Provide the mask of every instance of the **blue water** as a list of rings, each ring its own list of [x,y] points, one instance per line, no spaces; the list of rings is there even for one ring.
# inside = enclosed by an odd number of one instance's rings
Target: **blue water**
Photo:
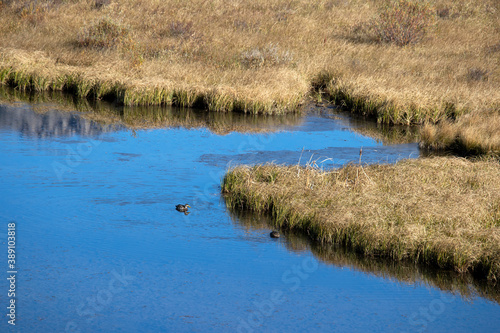
[[[205,128],[188,129],[177,127],[130,131],[124,126],[101,125],[73,113],[52,110],[39,115],[29,104],[0,105],[0,221],[1,259],[4,278],[0,280],[0,306],[3,310],[0,331],[7,332],[375,332],[439,332],[500,331],[500,305],[479,296],[469,300],[426,283],[405,282],[322,260],[306,247],[293,249],[292,238],[271,239],[265,224],[255,227],[250,226],[228,211],[220,194],[220,179],[229,166],[244,163],[316,163],[319,167],[328,168],[359,161],[359,149],[363,148],[362,161],[391,163],[403,158],[417,158],[419,154],[417,143],[386,146],[355,131],[347,117],[330,117],[327,111],[310,114],[295,125],[277,126],[278,131],[261,134],[232,133],[220,136]],[[7,225],[16,222],[16,326],[8,325],[7,243]],[[188,202],[192,207],[188,216],[174,210],[174,205]]]

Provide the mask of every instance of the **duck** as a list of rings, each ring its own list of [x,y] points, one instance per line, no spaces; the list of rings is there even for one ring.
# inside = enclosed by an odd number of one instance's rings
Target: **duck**
[[[270,233],[270,237],[273,238],[279,238],[280,236],[279,232],[277,231],[273,231]]]
[[[188,208],[190,208],[192,207],[187,204],[183,205],[184,204],[180,204],[176,205],[176,210],[180,212],[187,212]]]

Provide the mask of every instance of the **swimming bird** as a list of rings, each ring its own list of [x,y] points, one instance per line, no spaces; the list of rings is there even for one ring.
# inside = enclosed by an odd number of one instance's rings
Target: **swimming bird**
[[[277,231],[273,231],[270,233],[270,237],[273,238],[279,238],[280,236],[279,232]]]
[[[182,204],[178,204],[177,206],[176,204],[176,210],[180,212],[187,212],[188,208],[190,208],[192,207],[187,204],[183,205]]]

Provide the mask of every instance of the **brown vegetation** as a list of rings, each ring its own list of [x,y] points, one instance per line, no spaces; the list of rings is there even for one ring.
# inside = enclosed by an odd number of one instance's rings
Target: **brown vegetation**
[[[464,155],[477,154],[490,154],[500,156],[500,109],[493,109],[480,113],[473,113],[467,114],[454,121],[445,120],[436,125],[430,124],[426,124],[421,131],[421,140],[420,147],[432,150],[450,150],[456,153]]]
[[[498,65],[500,5],[497,0],[430,0],[419,6],[415,0],[360,1],[356,0],[284,1],[275,0],[237,1],[222,0],[154,1],[73,0],[5,1],[0,2],[0,81],[25,89],[65,89],[84,97],[115,98],[126,104],[172,104],[186,106],[205,106],[212,110],[225,111],[237,110],[255,113],[282,113],[296,110],[311,90],[359,113],[376,118],[379,122],[401,124],[438,123],[443,120],[452,122],[470,112],[479,123],[457,121],[456,126],[468,125],[472,131],[489,119],[491,109],[498,110],[500,102],[500,74]]]
[[[464,159],[439,157],[405,160],[393,165],[375,165],[369,166],[349,165],[340,169],[324,172],[310,167],[265,165],[250,167],[238,167],[228,172],[223,181],[222,190],[226,195],[227,206],[272,213],[275,224],[290,229],[297,229],[324,243],[340,244],[368,256],[379,256],[399,260],[408,260],[453,269],[459,272],[470,272],[496,281],[500,276],[500,174],[499,160],[484,160],[472,162]]]

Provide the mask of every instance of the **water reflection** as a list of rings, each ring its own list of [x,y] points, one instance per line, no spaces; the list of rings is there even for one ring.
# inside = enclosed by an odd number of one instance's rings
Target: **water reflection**
[[[103,101],[89,101],[85,99],[76,99],[71,96],[57,92],[48,92],[33,94],[24,93],[7,87],[0,87],[0,100],[4,103],[15,103],[18,109],[21,101],[30,104],[22,104],[23,108],[29,108],[36,113],[41,114],[50,113],[50,119],[57,118],[55,109],[67,111],[80,111],[81,117],[61,115],[59,121],[67,123],[66,118],[76,121],[88,122],[92,121],[97,124],[106,125],[117,125],[134,130],[152,128],[176,128],[181,127],[189,129],[200,128],[206,128],[215,134],[224,135],[233,132],[243,132],[256,133],[276,131],[282,129],[286,126],[295,126],[303,122],[303,118],[300,114],[276,115],[258,115],[229,112],[209,112],[202,110],[164,106],[119,106]],[[32,126],[36,126],[39,120],[34,120]]]
[[[464,298],[469,300],[479,297],[486,298],[500,304],[500,287],[490,282],[476,279],[470,274],[459,274],[453,271],[432,268],[422,265],[418,265],[411,262],[398,262],[376,258],[367,257],[341,247],[322,244],[315,242],[304,233],[285,230],[280,232],[281,236],[280,241],[287,250],[294,252],[310,252],[321,261],[340,267],[350,268],[390,280],[407,284],[431,286],[455,294],[459,294]],[[248,231],[261,230],[272,230],[272,220],[269,216],[247,211],[228,209],[232,222],[238,227]]]
[[[108,125],[100,124],[92,120],[83,118],[81,115],[73,112],[62,112],[54,110],[37,111],[29,105],[24,104],[16,107],[0,105],[0,128],[9,129],[20,133],[26,136],[41,138],[46,138],[72,136],[76,135],[83,136],[98,136],[105,132],[113,131],[121,127],[117,125]]]
[[[419,142],[419,126],[404,126],[383,124],[372,121],[368,121],[360,116],[347,115],[344,111],[332,106],[315,107],[311,106],[307,113],[314,114],[326,119],[335,119],[340,124],[344,124],[345,127],[363,135],[371,137],[385,145],[390,145]]]
[[[220,196],[220,178],[228,168],[226,161],[264,163],[276,159],[296,164],[310,159],[308,154],[327,155],[340,164],[359,160],[359,147],[363,147],[363,164],[418,156],[417,144],[384,146],[354,132],[347,118],[340,120],[329,118],[342,117],[329,108],[310,116],[262,117],[162,108],[102,108],[85,100],[76,100],[55,94],[12,96],[6,101],[21,106],[35,117],[41,117],[29,137],[19,136],[24,127],[17,125],[13,115],[0,130],[0,158],[2,162],[0,208],[0,221],[19,220],[19,253],[23,253],[19,295],[25,332],[65,331],[72,320],[82,332],[234,331],[238,329],[241,320],[258,311],[255,304],[264,304],[273,290],[284,290],[287,299],[256,331],[327,331],[368,331],[407,330],[412,312],[423,304],[432,304],[433,297],[442,292],[410,287],[400,288],[400,284],[351,271],[320,264],[317,271],[294,292],[282,278],[283,273],[315,255],[340,264],[391,278],[406,275],[391,272],[402,266],[376,268],[377,263],[351,260],[348,253],[323,253],[305,238],[286,234],[276,242],[270,239],[268,230],[261,236],[250,222],[246,224],[228,214]],[[498,305],[480,301],[474,307],[459,299],[434,323],[437,330],[446,331],[456,327],[456,317],[464,318],[463,328],[489,329],[498,327]],[[99,125],[103,131],[112,131],[121,126],[126,129],[107,133],[96,139],[75,137],[62,139],[33,137],[41,130],[58,127],[39,124],[64,122],[65,128],[82,129]],[[114,273],[124,271],[136,279],[92,316],[80,316],[81,310],[88,310],[87,301],[105,295]],[[260,131],[261,126],[276,132],[263,134],[233,133],[224,136],[208,133],[216,128]],[[67,119],[49,122],[42,119],[57,107]],[[193,207],[191,215],[186,216],[176,211],[174,205],[187,202]],[[173,129],[137,130],[142,127],[181,127]],[[5,279],[0,289],[8,290]],[[413,281],[419,276],[410,270]],[[33,102],[29,107],[19,100]],[[130,135],[130,129],[136,129],[136,135]]]
[[[70,95],[56,92],[27,93],[0,85],[0,100],[2,104],[14,104],[20,115],[19,107],[27,108],[42,116],[28,115],[32,120],[28,127],[37,127],[36,123],[54,123],[61,122],[61,126],[66,126],[65,130],[53,132],[63,135],[71,135],[67,124],[74,124],[73,129],[79,126],[90,131],[88,135],[93,135],[89,127],[94,127],[93,131],[99,132],[99,124],[103,132],[124,127],[134,130],[152,128],[206,128],[215,134],[224,135],[234,132],[251,133],[259,133],[272,132],[287,129],[309,131],[331,130],[332,119],[335,119],[335,126],[353,131],[372,138],[386,145],[410,143],[418,142],[419,136],[419,127],[397,126],[391,126],[350,116],[331,106],[327,107],[305,106],[303,114],[316,116],[318,120],[313,124],[306,124],[302,114],[272,115],[258,115],[230,112],[209,112],[202,110],[174,108],[167,106],[118,106],[108,102],[100,101],[89,101],[85,99],[77,99]],[[80,111],[80,118],[76,114],[64,115],[64,112]],[[7,111],[3,110],[3,117],[20,117],[4,115]],[[73,133],[86,135],[84,131]],[[119,126],[113,128],[109,125]],[[51,131],[43,131],[47,134]],[[59,110],[62,114],[58,115]],[[28,104],[19,104],[23,102]]]

